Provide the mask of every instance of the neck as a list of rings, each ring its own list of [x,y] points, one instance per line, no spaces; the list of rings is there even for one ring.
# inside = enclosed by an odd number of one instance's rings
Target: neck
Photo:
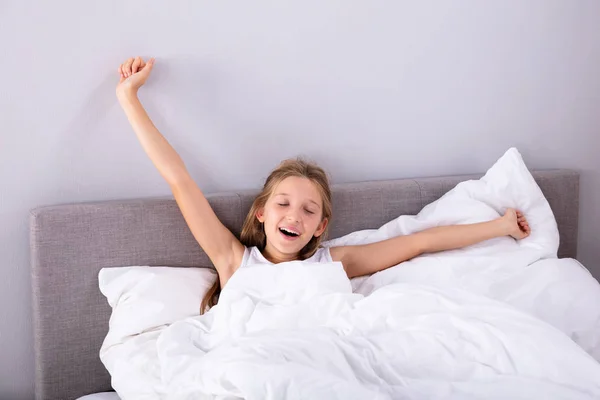
[[[293,261],[298,259],[298,253],[292,254],[281,253],[275,249],[268,242],[265,248],[262,252],[263,256],[269,261],[275,264],[289,261]]]

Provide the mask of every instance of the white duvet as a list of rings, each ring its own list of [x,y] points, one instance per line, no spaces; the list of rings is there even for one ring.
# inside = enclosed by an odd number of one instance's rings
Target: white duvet
[[[510,149],[481,180],[464,182],[415,216],[401,216],[377,230],[362,231],[328,242],[327,246],[372,242],[438,225],[475,222],[498,217],[506,206],[522,209],[528,217],[533,235],[520,242],[504,237],[464,249],[422,256],[365,278],[348,281],[341,263],[321,264],[294,262],[271,265],[257,265],[236,271],[224,289],[218,305],[205,314],[123,336],[109,334],[99,354],[112,377],[112,385],[123,399],[562,399],[600,399],[600,354],[600,289],[596,280],[574,259],[557,259],[558,233],[552,212],[515,149]]]

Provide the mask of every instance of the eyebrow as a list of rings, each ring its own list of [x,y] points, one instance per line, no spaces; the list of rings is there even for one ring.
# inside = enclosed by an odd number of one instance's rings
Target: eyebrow
[[[320,205],[318,203],[311,199],[307,200],[313,203],[318,207],[320,208]],[[273,196],[280,196],[278,195],[287,196],[290,194],[284,193],[278,193]]]

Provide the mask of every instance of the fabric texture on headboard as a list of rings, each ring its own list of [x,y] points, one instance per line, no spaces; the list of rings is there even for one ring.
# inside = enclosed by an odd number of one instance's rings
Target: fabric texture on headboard
[[[109,375],[100,361],[98,353],[107,331],[111,310],[98,288],[98,271],[104,267],[139,265],[185,267],[211,267],[209,259],[194,240],[174,200],[170,198],[154,198],[38,207],[30,212],[31,263],[34,329],[36,399],[53,400],[73,399],[86,394],[111,390]],[[358,230],[378,227],[402,214],[416,215],[426,204],[434,201],[461,181],[480,178],[476,175],[338,184],[332,186],[334,215],[330,226],[329,239]],[[557,220],[561,237],[559,257],[575,257],[577,244],[579,173],[569,170],[532,172],[548,200]],[[223,223],[237,235],[245,217],[257,191],[244,191],[208,195],[209,202]]]

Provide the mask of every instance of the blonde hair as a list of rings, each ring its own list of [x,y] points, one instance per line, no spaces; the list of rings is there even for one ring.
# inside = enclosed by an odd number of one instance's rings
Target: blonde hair
[[[266,180],[261,192],[256,197],[245,219],[240,236],[240,242],[247,247],[255,246],[262,251],[266,245],[266,236],[263,225],[256,217],[256,213],[264,206],[278,184],[288,177],[305,177],[315,184],[322,198],[322,213],[321,220],[327,218],[330,222],[332,215],[331,193],[328,176],[324,170],[316,164],[300,158],[283,160],[279,166],[272,171]],[[204,296],[201,304],[200,313],[202,314],[210,308],[217,304],[221,289],[218,276],[213,285]],[[327,226],[324,232],[317,237],[313,236],[309,242],[301,249],[298,255],[298,259],[303,260],[310,257],[316,252],[327,233]]]

